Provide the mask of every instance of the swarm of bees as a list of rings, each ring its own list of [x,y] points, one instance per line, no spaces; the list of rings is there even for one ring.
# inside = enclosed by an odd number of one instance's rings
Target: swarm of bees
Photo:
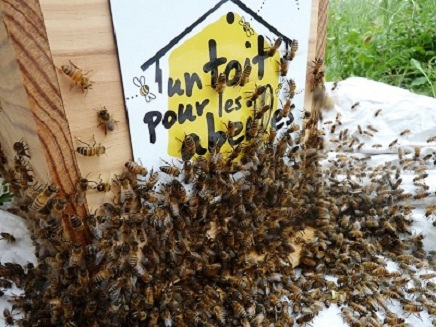
[[[229,326],[308,326],[321,310],[332,305],[339,305],[344,322],[352,326],[401,326],[408,315],[435,314],[436,292],[435,275],[420,272],[430,264],[423,243],[424,235],[413,233],[411,215],[413,208],[405,200],[412,198],[422,200],[428,196],[426,162],[419,148],[407,155],[400,152],[398,165],[388,163],[375,167],[369,166],[365,158],[353,156],[352,151],[360,149],[363,142],[347,129],[342,131],[339,113],[329,129],[331,134],[340,133],[335,144],[338,155],[323,166],[327,153],[324,131],[319,126],[319,115],[308,110],[302,125],[290,124],[283,133],[257,123],[269,109],[259,105],[246,132],[247,142],[235,146],[230,153],[224,153],[219,142],[209,147],[209,155],[196,155],[197,140],[194,134],[187,134],[180,142],[181,164],[166,162],[155,172],[134,161],[126,161],[121,175],[115,175],[112,183],[88,180],[88,175],[77,182],[75,201],[81,205],[88,190],[115,193],[115,201],[105,203],[95,212],[83,217],[67,214],[65,209],[70,203],[60,195],[55,184],[39,186],[33,177],[28,146],[23,139],[13,145],[16,157],[11,165],[0,149],[0,171],[14,192],[14,212],[26,217],[39,262],[37,266],[6,263],[0,264],[0,277],[5,281],[0,287],[10,288],[9,280],[24,289],[24,294],[8,297],[13,309],[3,311],[8,325],[37,326]],[[415,171],[416,193],[407,193],[401,186],[400,172],[406,169]],[[105,146],[93,144],[76,148],[79,155],[90,156],[105,154]],[[301,274],[297,274],[289,254],[296,251],[296,245],[301,247],[300,264]],[[393,313],[388,305],[393,301],[400,301],[404,317]],[[260,100],[265,86],[257,86],[250,99],[253,103]],[[390,271],[382,257],[396,261],[400,273]],[[89,231],[91,241],[87,244],[80,243],[75,236]],[[368,137],[375,127],[359,128],[358,137]],[[435,205],[427,207],[425,215],[428,219],[436,219]],[[315,228],[315,238],[306,240],[304,233],[307,227]],[[2,238],[12,244],[20,241],[11,234],[1,233]],[[278,114],[286,117],[291,109],[290,99]],[[226,135],[230,138],[237,127],[228,122]],[[319,78],[322,61],[315,61],[315,79]],[[280,45],[278,39],[268,52],[271,57]],[[24,318],[14,319],[12,312],[24,312]],[[327,279],[325,275],[336,276],[337,283]],[[72,227],[73,235],[68,235],[66,226]],[[224,93],[224,84],[215,87]]]

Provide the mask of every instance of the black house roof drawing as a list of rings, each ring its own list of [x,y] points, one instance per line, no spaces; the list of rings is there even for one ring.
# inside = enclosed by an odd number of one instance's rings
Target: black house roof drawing
[[[197,26],[204,21],[210,15],[220,8],[224,4],[228,2],[232,2],[236,5],[242,10],[253,17],[253,19],[263,25],[276,35],[281,37],[285,43],[287,47],[292,44],[292,40],[281,33],[274,27],[267,22],[260,16],[247,6],[239,0],[221,0],[212,8],[206,12],[193,23],[177,36],[171,40],[168,44],[158,51],[156,54],[141,65],[141,69],[144,71],[148,69],[152,65],[157,62],[162,57],[174,46],[187,35]]]

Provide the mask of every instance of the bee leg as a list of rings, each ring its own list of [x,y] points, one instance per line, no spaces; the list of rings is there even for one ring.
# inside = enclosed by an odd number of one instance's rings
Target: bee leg
[[[77,69],[81,71],[82,71],[79,67],[74,64],[71,60],[69,60],[70,64]]]
[[[77,141],[88,146],[88,147],[92,147],[87,143],[82,141],[76,137]]]

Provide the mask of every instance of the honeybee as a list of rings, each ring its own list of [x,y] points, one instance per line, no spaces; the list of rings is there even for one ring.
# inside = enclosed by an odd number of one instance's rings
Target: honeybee
[[[18,156],[27,156],[25,157],[31,158],[31,157],[28,153],[29,148],[27,144],[21,139],[20,141],[14,143],[13,146],[14,151],[16,152]]]
[[[147,168],[144,167],[140,165],[133,161],[127,161],[124,166],[126,167],[128,171],[136,175],[140,175],[144,177],[146,176],[148,172]]]
[[[100,122],[97,127],[101,126],[99,125],[104,125],[105,135],[107,135],[107,131],[114,131],[115,129],[115,124],[119,121],[114,120],[112,116],[111,116],[105,106],[102,107],[104,108],[97,112],[97,115]]]
[[[182,184],[177,180],[173,180],[171,184],[171,190],[173,194],[177,197],[181,204],[182,203],[186,203],[188,200],[186,190]]]
[[[61,71],[66,75],[71,78],[74,82],[75,83],[71,86],[70,90],[77,85],[79,85],[82,89],[86,96],[86,94],[90,88],[91,89],[94,82],[89,79],[86,75],[90,73],[92,71],[89,71],[85,73],[79,68],[70,60],[70,65],[62,65],[61,67]]]
[[[14,320],[12,315],[9,309],[8,308],[4,308],[3,312],[4,320],[5,320],[6,326],[13,326],[14,324]]]
[[[47,186],[44,190],[37,195],[32,204],[31,209],[35,210],[39,210],[46,206],[48,202],[58,191],[55,185],[52,184]]]
[[[241,25],[243,29],[246,34],[247,37],[252,37],[250,36],[254,35],[254,31],[249,22],[246,22],[244,17],[242,15],[241,18],[239,22],[239,25]]]
[[[92,146],[78,139],[77,140],[81,143],[85,144],[87,146],[77,147],[76,149],[77,153],[78,153],[84,156],[98,156],[102,155],[106,153],[106,148],[100,144],[99,143],[96,147],[96,142],[93,135],[93,140],[94,142]]]
[[[221,325],[224,326],[226,325],[226,312],[222,306],[216,305],[212,308],[213,313]]]
[[[252,103],[256,101],[259,97],[260,96],[266,91],[266,86],[262,86],[264,85],[260,86],[256,86],[255,91],[253,92],[244,92],[247,93],[252,93],[252,94],[249,98],[248,103],[247,101],[247,106],[251,106]]]
[[[402,131],[401,130],[400,136],[403,136],[411,133],[411,130],[410,129],[406,129]]]
[[[251,117],[249,117],[247,121],[247,125],[246,127],[247,131],[246,135],[248,139],[254,138],[257,136],[258,132],[259,123],[259,119],[254,119]]]
[[[275,128],[271,127],[270,128],[268,136],[268,142],[271,144],[273,144],[277,135],[277,130]]]
[[[410,304],[403,304],[402,309],[406,312],[410,314],[408,315],[412,314],[416,315],[418,318],[422,320],[419,314],[421,312],[424,310],[424,306],[420,305]]]
[[[317,57],[319,58],[315,58],[312,62],[314,64],[312,74],[315,76],[319,74],[321,69],[324,62],[324,59],[321,57]]]
[[[109,192],[111,189],[111,184],[104,182],[103,181],[101,178],[101,173],[99,176],[99,181],[95,187],[95,189],[99,192]]]
[[[337,89],[338,85],[339,82],[337,81],[335,81],[332,86],[331,91],[335,91],[333,90]]]
[[[90,188],[91,190],[90,182],[89,180],[85,178],[81,178],[77,184],[76,185],[76,195],[75,193],[76,203],[79,205],[83,205],[84,202],[86,197],[86,193]]]
[[[391,142],[388,146],[390,148],[391,148],[397,144],[398,143],[398,139],[395,139],[395,140]]]
[[[421,148],[417,146],[415,147],[414,148],[414,159],[418,159],[416,158],[420,157],[421,152]]]
[[[156,95],[150,92],[149,86],[147,85],[146,84],[145,77],[143,76],[139,77],[141,78],[135,77],[133,79],[133,84],[139,88],[139,91],[140,95],[144,97],[147,103],[153,100],[154,99],[156,99]]]
[[[413,182],[414,182],[424,179],[428,177],[428,173],[424,173],[417,175],[414,179],[413,177]]]
[[[213,86],[214,87],[218,94],[223,94],[226,87],[227,77],[226,79],[226,74],[222,73],[220,73],[216,78],[216,79]]]
[[[432,142],[436,142],[436,135],[434,136],[432,136],[428,138],[426,142],[428,143]]]
[[[107,279],[110,277],[110,273],[108,269],[106,268],[104,268],[100,270],[93,276],[92,281],[93,283],[97,283]]]
[[[351,107],[351,109],[355,109],[360,103],[359,102],[355,102]]]
[[[0,240],[6,240],[7,243],[12,243],[16,242],[16,238],[11,234],[6,232],[1,232],[0,235],[2,238]]]
[[[185,161],[189,160],[195,155],[196,151],[197,145],[199,142],[199,138],[197,135],[193,134],[187,134],[189,135],[185,135],[184,140],[179,140],[182,144],[181,148],[182,160]]]
[[[75,215],[71,215],[69,218],[70,223],[74,231],[79,232],[77,231],[82,231],[84,228],[84,224],[81,218]]]
[[[298,45],[298,40],[294,39],[293,39],[291,44],[290,51],[285,54],[285,59],[291,61],[295,58],[296,52],[298,51],[299,43]]]
[[[300,325],[304,325],[308,323],[310,321],[315,317],[315,314],[311,313],[304,313],[306,314],[302,314],[298,319],[297,317],[296,322]]]
[[[373,132],[378,132],[378,129],[376,128],[372,125],[367,125],[367,128]]]
[[[159,179],[159,172],[153,172],[153,170],[152,168],[149,179],[146,184],[146,185],[148,189],[152,189],[157,183]]]
[[[281,119],[289,116],[291,111],[291,100],[292,99],[288,98],[285,103],[285,104],[278,114],[278,118]]]
[[[194,168],[191,161],[189,160],[183,162],[183,171],[184,177],[183,181],[185,184],[189,184],[193,182],[195,178]]]
[[[170,164],[167,162],[163,160],[162,161],[168,165],[166,166],[160,166],[159,169],[163,172],[171,176],[177,177],[181,174],[181,170],[175,166]]]
[[[228,138],[233,138],[236,132],[242,128],[242,124],[243,123],[239,122],[228,121],[228,124],[222,123],[225,125],[226,129],[226,134]]]
[[[426,207],[425,216],[427,218],[428,218],[433,215],[434,217],[436,214],[436,204],[431,204],[433,205],[429,205]]]
[[[266,54],[266,57],[273,57],[281,45],[283,40],[280,36],[279,38],[276,39],[274,43],[269,49]]]
[[[235,315],[235,317],[240,318],[242,318],[247,317],[247,313],[243,305],[241,305],[238,301],[232,300],[231,302],[231,306]]]
[[[284,58],[280,58],[280,62],[276,62],[279,64],[280,70],[280,76],[286,76],[288,72],[289,66],[289,62]]]
[[[251,73],[252,69],[252,67],[249,63],[247,64],[246,64],[239,80],[237,84],[238,85],[242,87],[246,85],[249,81],[249,77]]]
[[[289,96],[291,99],[294,98],[296,89],[296,84],[294,80],[293,79],[289,79],[288,82],[289,92]]]
[[[80,243],[75,243],[74,242],[73,247],[69,261],[70,268],[71,267],[78,267],[82,265],[82,261],[84,258],[84,251]]]
[[[413,196],[414,199],[423,199],[429,196],[430,196],[431,193],[429,192],[420,192]]]
[[[370,137],[371,137],[375,136],[370,132],[366,130],[362,132],[364,133],[364,134]]]

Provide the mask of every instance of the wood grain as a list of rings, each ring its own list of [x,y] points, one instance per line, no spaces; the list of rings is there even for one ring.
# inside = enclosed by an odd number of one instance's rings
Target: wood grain
[[[1,113],[0,128],[1,141],[11,147],[13,143],[21,139],[28,144],[31,157],[30,164],[40,185],[54,183],[59,188],[59,196],[72,196],[75,192],[76,182],[80,176],[73,148],[73,144],[66,115],[64,109],[45,29],[43,16],[37,0],[28,1],[4,0],[0,4],[2,14],[1,37],[2,60],[0,65],[2,80],[0,84],[0,92],[3,109]],[[65,213],[85,216],[86,212],[85,208],[76,205],[72,200]],[[71,240],[83,243],[87,242],[85,234],[74,235],[69,228],[68,233]],[[9,150],[7,154],[10,159],[14,154]]]
[[[100,174],[103,181],[108,182],[117,174],[121,173],[125,162],[132,159],[131,145],[128,126],[124,104],[121,79],[109,5],[109,1],[103,0],[73,1],[69,2],[53,0],[40,0],[41,9],[44,14],[45,24],[53,62],[57,67],[68,64],[70,60],[85,72],[92,70],[90,74],[91,78],[95,83],[85,96],[80,87],[76,87],[70,90],[72,83],[71,79],[59,70],[56,71],[65,112],[74,144],[73,149],[84,144],[77,142],[77,138],[87,143],[92,143],[93,138],[107,148],[106,155],[90,157],[84,157],[74,152],[78,164],[80,175],[96,182]],[[110,132],[105,136],[103,126],[98,127],[97,111],[104,105],[118,122],[114,132]],[[92,190],[87,192],[87,200],[89,211],[93,212],[105,202],[110,202],[115,198],[113,193],[98,193]]]
[[[316,53],[316,57],[325,57],[325,53],[327,37],[327,26],[328,16],[329,0],[319,0],[318,18],[317,29],[317,34]]]
[[[308,44],[309,42],[307,62],[306,77],[305,93],[304,108],[308,109],[312,107],[312,103],[311,80],[312,79],[311,72],[313,68],[312,60],[316,57],[318,32],[319,12],[319,10],[321,3],[326,0],[312,0],[312,9],[310,27],[309,37]]]

